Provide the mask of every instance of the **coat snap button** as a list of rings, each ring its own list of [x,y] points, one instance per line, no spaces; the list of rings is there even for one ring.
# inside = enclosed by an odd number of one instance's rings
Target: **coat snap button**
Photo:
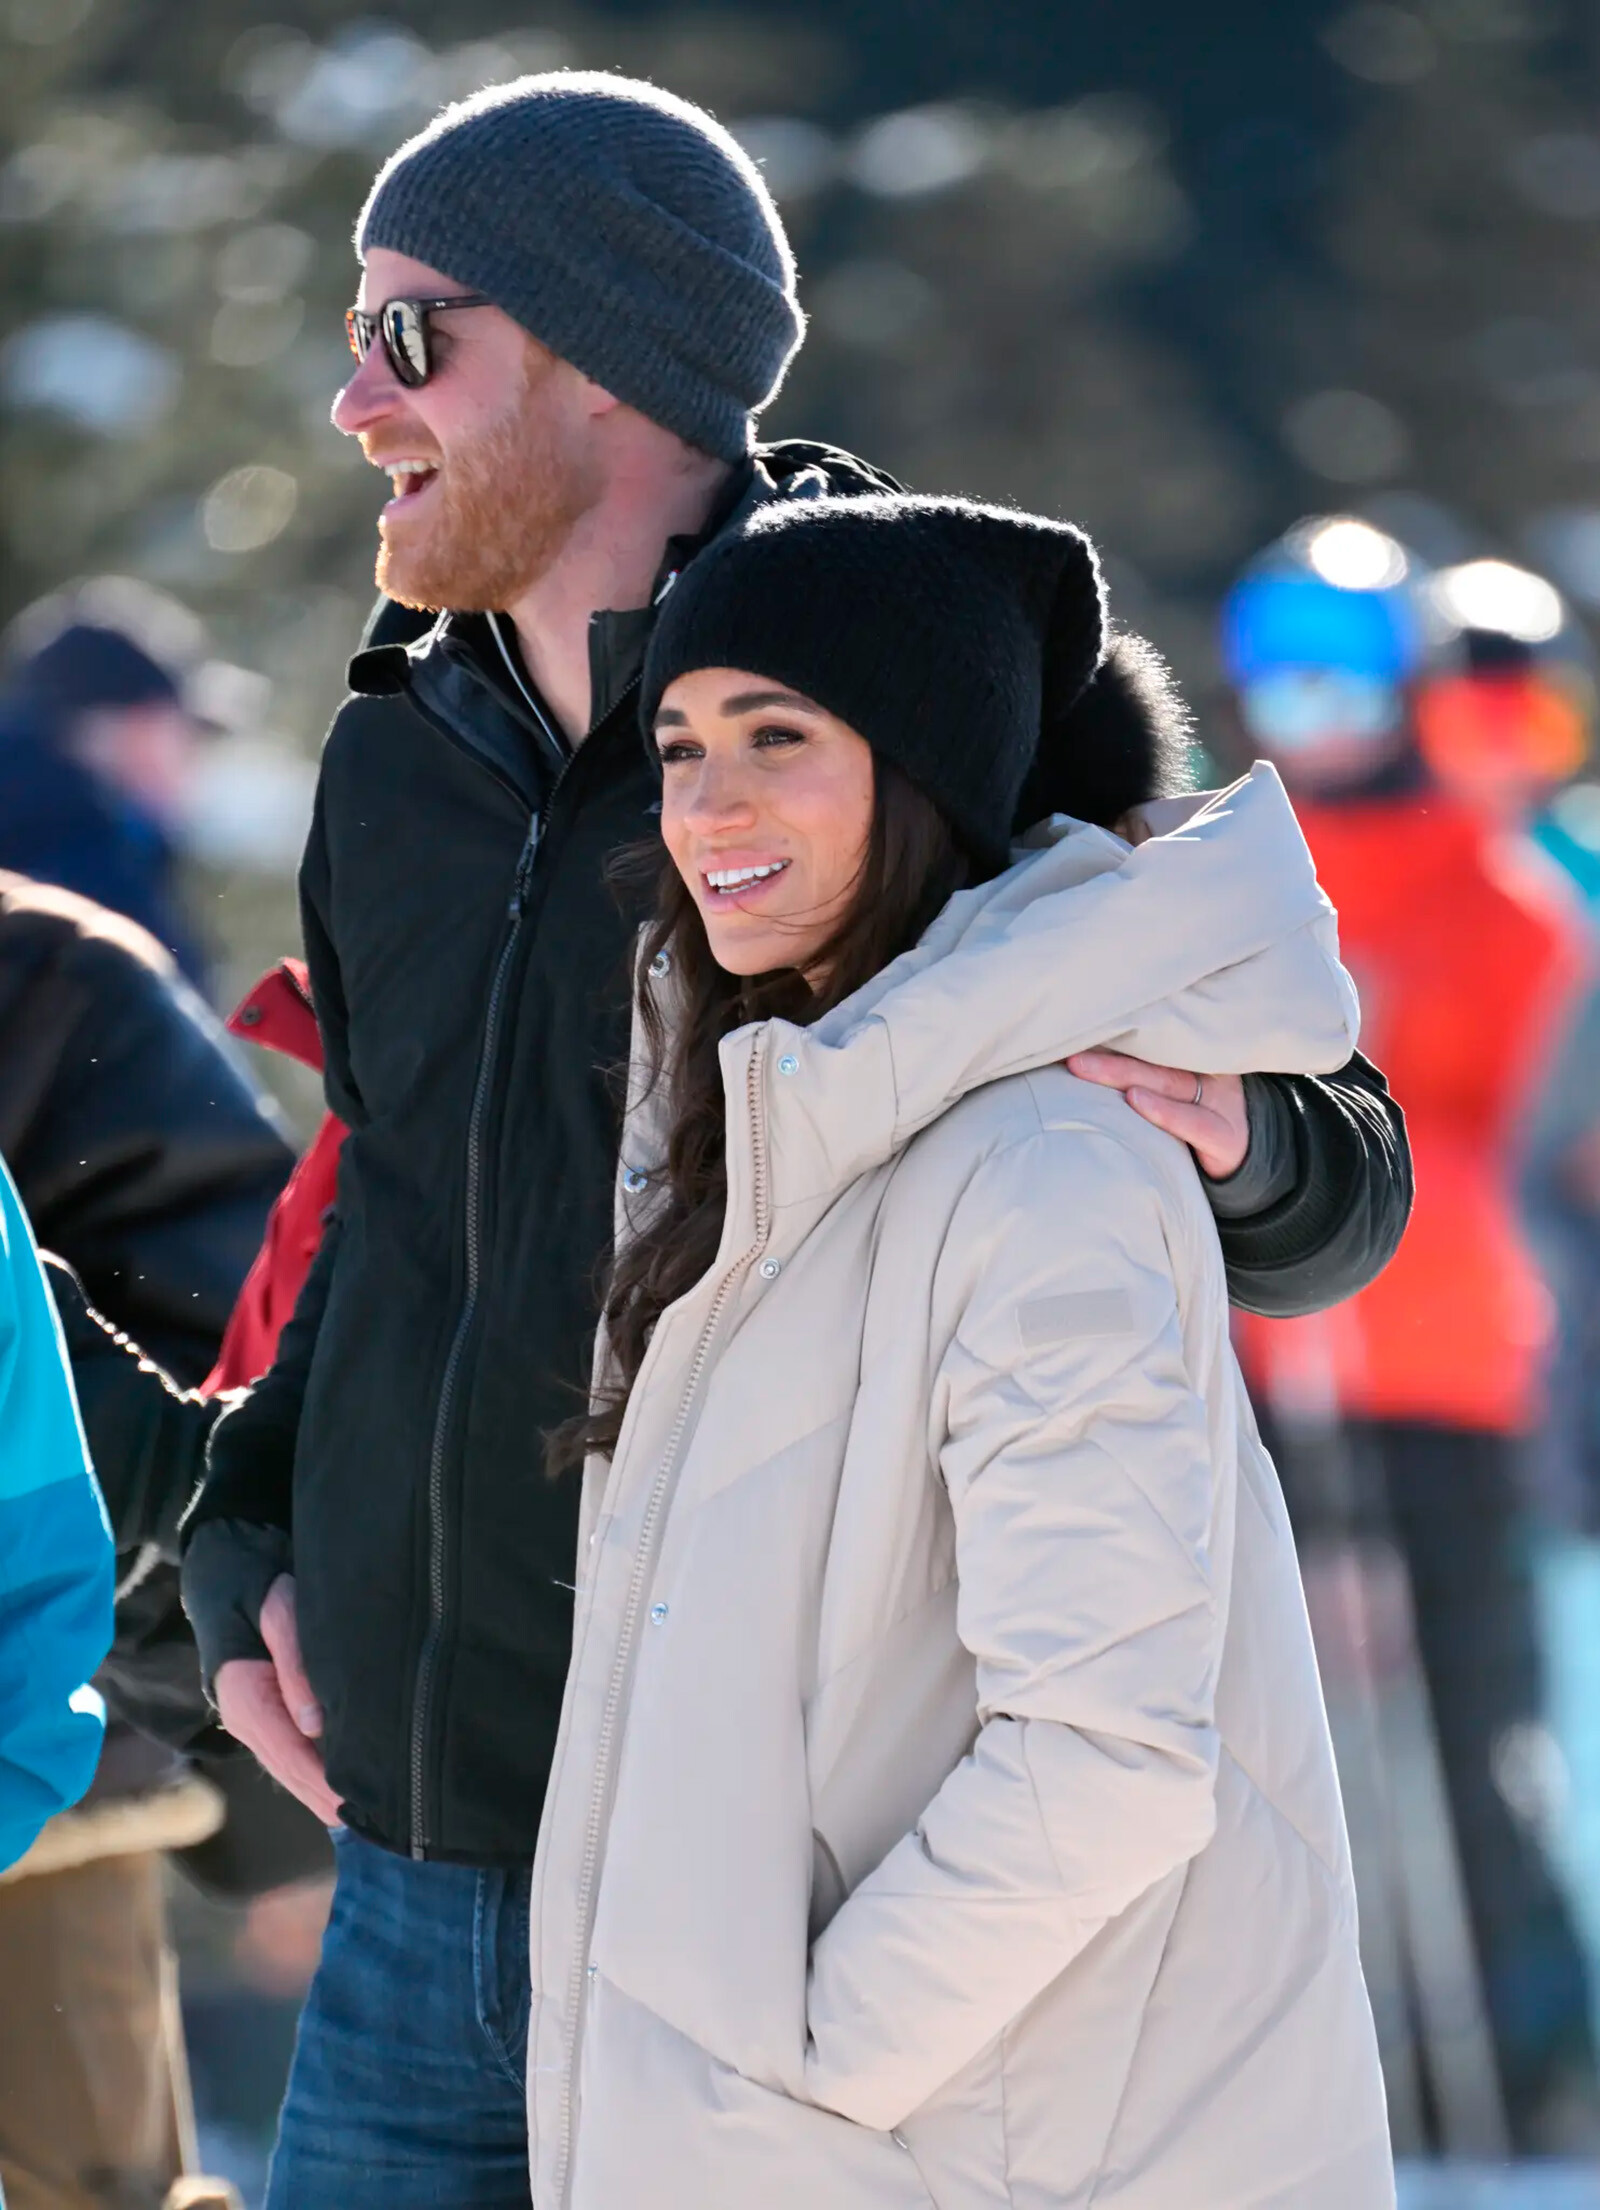
[[[663,979],[671,970],[671,954],[664,949],[656,953],[649,964],[649,975],[656,980]]]
[[[775,1258],[768,1258],[761,1263],[760,1272],[763,1277],[769,1280],[776,1278],[781,1273],[781,1262]]]
[[[657,1602],[651,1607],[650,1618],[653,1624],[659,1625],[665,1622],[668,1616],[668,1605],[664,1602]]]
[[[794,1075],[798,1070],[798,1058],[792,1054],[786,1054],[779,1058],[777,1064],[779,1073],[788,1076]]]
[[[622,1180],[624,1189],[631,1194],[636,1194],[644,1190],[648,1183],[648,1176],[640,1169],[629,1167],[624,1170]]]

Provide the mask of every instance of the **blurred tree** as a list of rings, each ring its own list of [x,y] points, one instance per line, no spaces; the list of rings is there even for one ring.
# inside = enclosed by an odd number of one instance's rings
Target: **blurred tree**
[[[378,484],[325,418],[344,363],[340,317],[354,284],[348,229],[377,160],[441,101],[497,77],[564,61],[623,66],[710,102],[763,158],[797,238],[813,332],[769,426],[853,443],[924,489],[958,488],[1072,511],[1108,545],[1124,610],[1153,627],[1193,682],[1209,681],[1209,606],[1233,566],[1302,506],[1358,501],[1449,552],[1515,539],[1594,604],[1600,588],[1600,317],[1586,268],[1600,211],[1600,139],[1590,126],[1598,36],[1570,0],[1362,0],[1303,11],[1240,0],[1198,14],[1172,0],[1038,0],[995,13],[952,0],[818,0],[691,11],[644,0],[560,0],[512,24],[504,0],[398,0],[380,17],[340,0],[0,0],[0,259],[4,304],[0,338],[0,614],[71,574],[108,566],[150,576],[194,600],[229,654],[273,678],[275,723],[301,748],[314,748],[367,600]]]

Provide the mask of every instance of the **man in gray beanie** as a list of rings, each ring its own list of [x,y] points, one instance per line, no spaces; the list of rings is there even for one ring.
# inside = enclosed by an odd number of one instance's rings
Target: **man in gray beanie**
[[[364,274],[349,330],[359,361],[333,418],[394,481],[379,523],[381,608],[328,741],[301,882],[303,924],[332,1111],[348,1126],[335,1209],[274,1365],[215,1429],[209,1473],[189,1517],[184,1594],[224,1723],[339,1833],[336,1904],[300,2032],[269,2190],[268,2210],[528,2210],[522,2072],[528,2037],[528,1881],[569,1656],[577,1523],[575,1486],[544,1477],[540,1439],[580,1403],[610,1222],[635,913],[607,877],[612,855],[657,833],[658,789],[637,729],[638,680],[657,605],[686,561],[763,501],[897,488],[865,465],[822,445],[754,446],[754,426],[802,336],[792,258],[760,174],[712,117],[653,88],[611,76],[560,73],[493,88],[444,114],[381,171],[356,233]],[[1234,1293],[1265,1310],[1302,1310],[1358,1288],[1390,1253],[1404,1214],[1403,1136],[1370,1069],[1322,1083],[1270,1077],[1213,1081],[1124,1061],[1099,1069],[1215,1172]],[[394,604],[440,612],[425,634]]]

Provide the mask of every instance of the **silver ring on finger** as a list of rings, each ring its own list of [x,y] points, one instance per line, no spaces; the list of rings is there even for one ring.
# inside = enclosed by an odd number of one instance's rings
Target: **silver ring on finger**
[[[1192,1104],[1199,1107],[1203,1101],[1203,1077],[1197,1073],[1195,1080],[1195,1089]]]

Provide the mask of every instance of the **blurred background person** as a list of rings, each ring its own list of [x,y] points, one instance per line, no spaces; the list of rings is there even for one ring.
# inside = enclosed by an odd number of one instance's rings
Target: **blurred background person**
[[[176,1591],[174,1526],[196,1477],[204,1422],[163,1429],[128,1414],[126,1372],[140,1363],[114,1327],[184,1385],[205,1378],[294,1156],[278,1121],[167,951],[136,924],[69,892],[0,873],[0,1145],[44,1249],[73,1269],[61,1286],[85,1411],[119,1549],[117,1640],[101,1681],[114,1714],[91,1789],[81,1805],[50,1822],[0,1888],[0,2178],[14,2210],[141,2210],[195,2168],[194,2130],[163,1889],[163,1852],[197,1849],[203,1874],[236,1891],[263,1888],[321,1862],[326,1844],[294,1806],[262,1783],[213,1726]],[[147,1386],[164,1395],[169,1385],[146,1365]],[[206,1778],[173,1745],[199,1753]]]
[[[1553,1335],[1542,1416],[1521,1464],[1534,1523],[1531,1564],[1541,1608],[1550,1736],[1531,1735],[1503,1775],[1559,1856],[1592,1960],[1600,1956],[1600,1521],[1600,982],[1593,973],[1567,1024],[1532,1109],[1522,1161],[1526,1224],[1553,1299]],[[1423,596],[1430,652],[1415,698],[1419,744],[1432,775],[1510,841],[1499,848],[1521,872],[1529,866],[1525,831],[1576,890],[1593,941],[1600,919],[1600,869],[1592,843],[1567,826],[1598,794],[1574,779],[1591,762],[1596,700],[1593,647],[1558,590],[1544,577],[1502,560],[1479,559],[1449,567],[1428,580]]]
[[[1412,699],[1417,751],[1430,778],[1493,828],[1529,834],[1557,857],[1562,845],[1544,821],[1549,800],[1576,776],[1590,755],[1595,706],[1594,652],[1552,583],[1505,560],[1483,558],[1456,564],[1419,580],[1416,599],[1424,649]],[[1520,862],[1527,856],[1521,845],[1510,848]]]
[[[325,1111],[270,1215],[263,1242],[237,1298],[216,1362],[204,1386],[210,1396],[248,1386],[267,1371],[314,1259],[336,1194],[338,1160],[347,1130],[333,1114]],[[321,1076],[325,1057],[304,960],[286,956],[254,985],[228,1019],[228,1030]]]
[[[1245,747],[1280,767],[1340,923],[1341,949],[1362,993],[1363,1043],[1389,1070],[1406,1115],[1416,1168],[1416,1208],[1399,1252],[1382,1275],[1348,1305],[1304,1322],[1247,1321],[1241,1334],[1247,1372],[1268,1416],[1301,1541],[1314,1543],[1333,1512],[1393,1534],[1404,1558],[1508,2119],[1519,2147],[1542,2151],[1593,2131],[1587,1972],[1519,1779],[1544,1714],[1535,1610],[1521,1524],[1518,1456],[1540,1419],[1553,1312],[1518,1216],[1517,1140],[1588,965],[1577,905],[1546,861],[1513,832],[1519,776],[1480,718],[1473,725],[1471,797],[1442,783],[1422,734],[1442,721],[1439,693],[1426,689],[1425,600],[1411,560],[1394,539],[1354,518],[1303,522],[1253,564],[1226,599],[1222,645]],[[1332,1424],[1348,1497],[1329,1496],[1329,1457],[1305,1447],[1306,1431]],[[1562,723],[1567,772],[1575,733]]]
[[[1600,1382],[1600,988],[1593,948],[1600,889],[1587,847],[1564,831],[1553,801],[1590,759],[1596,706],[1593,649],[1552,583],[1532,572],[1496,558],[1454,564],[1424,580],[1418,593],[1427,649],[1413,698],[1418,752],[1431,780],[1479,817],[1489,833],[1488,854],[1520,883],[1533,885],[1543,856],[1555,898],[1577,912],[1592,941],[1587,987],[1568,1004],[1529,1102],[1521,1154],[1527,1221],[1546,1281],[1554,1294],[1543,1413],[1523,1461],[1531,1502],[1550,1523],[1566,1527],[1600,1526],[1600,1431],[1585,1405]]]
[[[178,878],[179,840],[203,734],[192,689],[201,665],[202,629],[195,617],[165,593],[129,578],[105,577],[53,595],[19,615],[8,633],[0,689],[0,865],[73,890],[138,922],[172,953],[191,982],[204,985],[207,958],[184,902]]]

